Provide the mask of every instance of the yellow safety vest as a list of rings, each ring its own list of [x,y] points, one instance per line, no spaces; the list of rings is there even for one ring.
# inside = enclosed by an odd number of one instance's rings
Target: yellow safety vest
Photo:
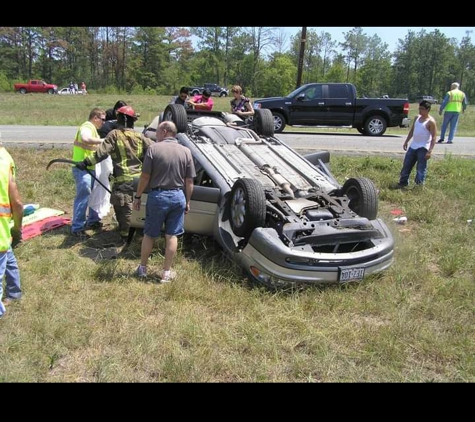
[[[96,145],[87,144],[82,141],[81,132],[82,128],[89,127],[92,131],[92,136],[97,138],[101,138],[98,134],[97,129],[90,121],[87,121],[81,125],[77,131],[73,145],[73,155],[72,160],[77,162],[82,161],[86,158],[94,154],[97,148]],[[89,166],[88,169],[94,170],[95,166]]]
[[[0,147],[0,252],[5,252],[10,248],[12,239],[10,231],[10,223],[12,216],[9,193],[9,188],[10,172],[15,176],[15,165],[12,157],[4,147]]]
[[[445,111],[462,113],[462,105],[465,95],[463,92],[458,89],[455,89],[448,92],[449,98],[449,100],[445,109]]]

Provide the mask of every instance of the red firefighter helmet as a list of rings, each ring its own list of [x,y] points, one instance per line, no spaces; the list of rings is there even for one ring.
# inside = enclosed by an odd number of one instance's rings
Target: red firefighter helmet
[[[119,108],[116,113],[123,114],[132,117],[136,120],[137,119],[139,115],[136,113],[135,112],[132,107],[128,106],[123,106]]]

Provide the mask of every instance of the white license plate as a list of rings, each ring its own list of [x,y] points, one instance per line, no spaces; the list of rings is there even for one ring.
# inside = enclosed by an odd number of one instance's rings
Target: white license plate
[[[339,279],[340,282],[347,282],[352,281],[361,280],[364,278],[365,268],[340,268]]]

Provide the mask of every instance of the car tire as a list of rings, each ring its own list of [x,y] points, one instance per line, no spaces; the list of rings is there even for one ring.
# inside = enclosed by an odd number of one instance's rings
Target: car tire
[[[256,109],[255,113],[253,118],[254,130],[257,134],[267,137],[272,137],[274,134],[274,118],[271,111],[268,109]]]
[[[227,95],[227,93],[223,91],[223,92],[220,93],[219,97],[226,97]]]
[[[191,90],[190,96],[200,95],[200,94],[199,90],[193,90],[192,92]]]
[[[359,133],[363,135],[365,134],[365,129],[363,128],[356,128]]]
[[[27,92],[28,91],[24,88],[22,88],[18,91],[22,94],[26,94]]]
[[[277,133],[281,133],[284,129],[286,125],[285,117],[280,113],[278,112],[272,112],[274,121],[274,132]]]
[[[382,136],[385,132],[387,128],[387,123],[384,117],[377,115],[375,115],[368,118],[365,123],[364,128],[364,134],[368,136]]]
[[[247,178],[243,178],[237,180],[232,187],[229,200],[228,199],[229,208],[230,224],[234,234],[241,237],[248,239],[255,228],[264,226],[266,213],[266,200],[264,190],[262,184],[256,180]]]
[[[177,133],[182,133],[187,132],[188,125],[187,120],[187,114],[185,108],[180,104],[168,104],[163,113],[163,121],[171,121],[176,124],[177,129]]]
[[[362,177],[352,178],[346,180],[341,190],[341,192],[349,198],[349,208],[360,216],[372,220],[377,217],[378,207],[378,201],[377,190],[374,184],[370,179]]]
[[[47,93],[51,95],[54,94],[54,89],[50,89],[52,88],[48,89]]]

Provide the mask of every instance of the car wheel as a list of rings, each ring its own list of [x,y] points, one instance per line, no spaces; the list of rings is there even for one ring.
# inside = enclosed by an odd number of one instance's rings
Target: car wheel
[[[48,89],[47,93],[51,95],[54,94],[54,89]]]
[[[281,113],[277,112],[272,112],[274,120],[274,132],[277,133],[281,133],[284,129],[286,125],[284,116]]]
[[[361,217],[365,217],[371,220],[377,218],[378,206],[378,200],[376,187],[370,179],[362,177],[357,178],[349,178],[344,184],[342,188],[342,193],[348,197],[349,201],[349,208]]]
[[[27,90],[24,88],[22,88],[18,91],[22,94],[26,94]]]
[[[168,104],[163,113],[163,121],[172,121],[176,125],[178,133],[182,133],[187,131],[188,126],[187,121],[187,114],[185,108],[180,104]]]
[[[222,97],[226,97],[227,95],[227,93],[225,92],[221,92],[219,96]]]
[[[356,128],[359,133],[361,134],[365,134],[365,129],[363,128]]]
[[[266,206],[266,200],[264,190],[262,184],[258,181],[253,179],[243,178],[237,180],[233,185],[229,201],[230,213],[230,223],[234,234],[241,237],[248,238],[256,227],[261,227],[265,224]]]
[[[253,120],[254,125],[254,129],[257,134],[270,137],[274,135],[274,118],[271,111],[268,109],[256,109]]]
[[[198,95],[201,93],[197,90],[193,90],[190,94],[192,96]]]
[[[383,117],[374,115],[376,116],[372,116],[366,120],[364,128],[364,134],[368,136],[381,136],[385,133],[387,126],[386,120]]]

